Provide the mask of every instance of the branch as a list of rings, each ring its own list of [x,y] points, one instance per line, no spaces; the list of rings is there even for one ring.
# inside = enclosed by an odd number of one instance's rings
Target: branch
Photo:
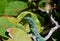
[[[59,27],[60,29],[60,26],[57,21],[56,22],[51,14],[50,18],[53,24],[54,22],[55,26],[56,27],[51,28],[51,29],[48,34],[44,39],[47,40],[50,38],[54,31],[58,29]],[[37,8],[43,12],[50,13],[48,12],[50,11],[46,10],[43,9],[39,7]]]
[[[45,12],[47,11],[39,7],[37,8],[43,12]]]
[[[41,9],[43,8],[38,7],[39,10],[43,12],[49,13],[49,11],[47,10]]]
[[[54,31],[58,29],[59,27],[60,29],[60,26],[57,21],[56,22],[51,14],[51,18],[50,16],[52,22],[56,25],[55,27],[51,28],[50,32],[48,34],[44,39],[47,40],[50,38]]]
[[[52,23],[54,23],[57,27],[59,25],[57,21],[56,22],[51,14],[51,19]]]

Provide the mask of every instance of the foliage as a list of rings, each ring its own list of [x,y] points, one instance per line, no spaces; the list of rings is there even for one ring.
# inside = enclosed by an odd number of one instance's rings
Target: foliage
[[[3,14],[7,4],[7,0],[0,0],[0,15],[2,15]]]
[[[53,27],[50,21],[50,14],[46,13],[48,9],[49,12],[51,12],[51,8],[53,8],[53,12],[52,12],[54,17],[59,23],[60,25],[59,19],[60,21],[60,16],[59,12],[60,14],[59,10],[60,12],[59,6],[60,8],[59,1],[60,2],[59,0],[55,2],[58,2],[58,3],[55,3],[58,5],[55,5],[54,4],[55,4],[54,1],[53,0],[47,1],[49,0],[0,0],[0,39],[1,37],[0,41],[3,41],[1,40],[6,41],[36,41],[34,40],[39,41],[46,41],[43,37],[41,36],[45,36],[48,32],[51,27]],[[52,34],[51,38],[52,36],[51,41],[53,40],[53,41],[57,41],[58,40],[59,41],[59,37],[57,38],[55,36],[53,32],[53,36]],[[59,31],[59,30],[56,32],[55,32],[56,34],[58,32],[58,33],[60,37],[60,35],[59,33],[58,31]],[[39,9],[39,7],[43,9],[42,11]],[[24,18],[29,17],[28,20]],[[33,36],[38,37],[34,39],[33,37],[35,37]],[[48,41],[50,41],[50,40],[51,39],[47,40]],[[46,10],[46,12],[44,11],[43,10]],[[53,6],[51,5],[54,5],[54,6]],[[32,18],[32,22],[31,20]],[[57,34],[56,36],[58,36]]]
[[[9,28],[9,30],[8,28],[9,32],[13,37],[13,39],[9,39],[5,41],[18,41],[16,40],[20,41],[22,40],[23,41],[32,41],[30,37],[28,37],[27,33],[22,30],[23,29],[13,28]],[[18,35],[18,36],[17,37],[17,35]]]
[[[8,3],[8,5],[5,10],[5,14],[12,16],[15,16],[20,12],[28,7],[26,3],[21,1],[16,1]]]

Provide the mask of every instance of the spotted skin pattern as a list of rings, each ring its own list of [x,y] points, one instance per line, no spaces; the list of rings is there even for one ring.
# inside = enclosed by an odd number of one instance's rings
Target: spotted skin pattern
[[[36,37],[36,41],[46,41],[44,39],[38,32],[34,22],[33,19],[29,17],[25,17],[25,18],[29,24],[30,25],[30,29],[32,32]]]

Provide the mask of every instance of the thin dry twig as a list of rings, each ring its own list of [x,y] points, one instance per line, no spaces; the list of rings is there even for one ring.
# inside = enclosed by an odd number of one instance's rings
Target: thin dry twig
[[[51,18],[50,16],[52,22],[56,25],[55,27],[51,28],[50,32],[48,34],[44,39],[47,40],[50,38],[54,31],[58,29],[59,27],[60,29],[60,26],[57,21],[56,22],[51,14]]]
[[[39,7],[37,8],[43,12],[45,12],[47,11]]]
[[[49,13],[49,11],[47,10],[41,9],[43,8],[38,7],[39,10],[43,12]]]

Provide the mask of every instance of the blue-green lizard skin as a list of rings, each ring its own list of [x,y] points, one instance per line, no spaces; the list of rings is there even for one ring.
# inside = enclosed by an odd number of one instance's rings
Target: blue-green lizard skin
[[[30,25],[30,29],[32,32],[36,37],[36,41],[45,41],[43,37],[39,34],[37,30],[34,22],[32,18],[28,17],[25,17],[25,18],[29,24]]]

